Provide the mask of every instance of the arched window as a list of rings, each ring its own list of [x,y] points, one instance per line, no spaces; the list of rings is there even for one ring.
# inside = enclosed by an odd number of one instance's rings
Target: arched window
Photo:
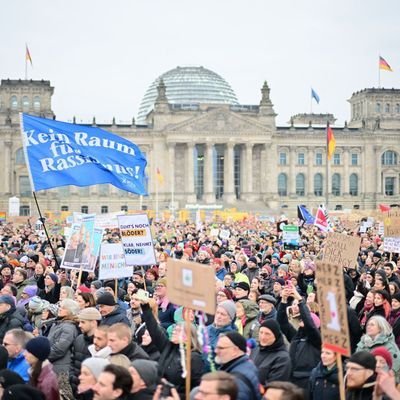
[[[278,195],[281,196],[287,196],[287,178],[286,174],[282,173],[278,175]]]
[[[28,176],[20,176],[19,179],[19,190],[20,196],[24,197],[28,197],[31,196],[31,188],[29,178]]]
[[[340,196],[341,192],[341,178],[339,174],[335,173],[332,177],[332,195],[335,196]]]
[[[358,196],[358,178],[357,174],[354,173],[350,175],[349,182],[349,194],[352,196]]]
[[[22,148],[21,148],[17,150],[15,154],[15,164],[18,165],[23,165],[25,164],[25,160],[24,153]]]
[[[397,165],[397,153],[393,151],[389,150],[382,154],[381,161],[382,165]]]
[[[296,195],[300,196],[304,196],[305,194],[305,178],[304,174],[300,173],[301,174],[297,174],[296,179]]]
[[[398,113],[399,115],[400,111],[400,104],[398,103],[397,102],[395,110],[397,114]]]
[[[323,179],[322,174],[318,173],[314,175],[314,194],[317,196],[322,196],[323,194]]]
[[[24,110],[28,110],[30,105],[29,98],[26,96],[24,96],[22,100],[23,111]]]
[[[380,103],[376,103],[376,112],[379,113],[381,112],[381,104]]]
[[[385,113],[390,113],[390,104],[387,103],[385,106]]]
[[[33,106],[35,110],[35,111],[39,111],[41,107],[40,97],[39,96],[35,96],[33,102]]]
[[[18,108],[18,100],[17,96],[12,96],[10,99],[10,105],[11,109],[15,109],[14,110]]]

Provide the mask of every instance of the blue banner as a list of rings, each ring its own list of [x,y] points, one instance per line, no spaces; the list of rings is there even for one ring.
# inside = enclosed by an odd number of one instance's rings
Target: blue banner
[[[109,183],[123,190],[142,195],[147,195],[145,187],[145,170],[147,162],[138,146],[121,137],[98,128],[78,125],[21,114],[21,126],[22,140],[33,192],[67,185],[84,186]]]

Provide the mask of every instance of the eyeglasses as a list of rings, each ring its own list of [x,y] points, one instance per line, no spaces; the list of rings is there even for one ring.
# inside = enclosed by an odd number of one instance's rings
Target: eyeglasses
[[[358,372],[362,370],[364,370],[367,368],[359,367],[345,366],[345,371],[348,372],[355,371],[353,372]]]

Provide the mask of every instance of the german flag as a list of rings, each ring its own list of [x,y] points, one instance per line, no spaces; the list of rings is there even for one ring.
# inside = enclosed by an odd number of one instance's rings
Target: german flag
[[[333,132],[331,128],[328,123],[327,130],[327,157],[330,161],[335,150],[336,145],[336,141]]]
[[[387,70],[388,71],[393,72],[392,68],[390,66],[387,62],[383,57],[379,56],[379,68],[383,70]]]

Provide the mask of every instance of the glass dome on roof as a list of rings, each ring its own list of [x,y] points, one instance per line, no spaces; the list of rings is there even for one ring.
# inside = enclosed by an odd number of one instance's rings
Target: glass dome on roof
[[[183,104],[187,105],[200,103],[223,104],[230,104],[235,105],[239,104],[236,95],[228,83],[220,76],[212,71],[200,66],[180,67],[178,67],[163,74],[159,77],[151,84],[143,98],[139,110],[137,120],[137,125],[146,124],[146,115],[153,109],[155,101],[157,97],[157,85],[162,78],[166,87],[166,93],[169,103],[174,104]]]

